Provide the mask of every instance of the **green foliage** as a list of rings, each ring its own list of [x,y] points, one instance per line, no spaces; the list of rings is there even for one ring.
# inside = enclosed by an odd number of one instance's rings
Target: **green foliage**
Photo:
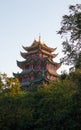
[[[68,15],[64,15],[61,23],[61,27],[59,31],[58,30],[58,34],[62,35],[60,36],[65,36],[65,39],[62,44],[63,46],[63,51],[65,56],[61,60],[67,64],[73,65],[76,68],[80,68],[81,66],[80,56],[81,54],[81,4],[77,4],[74,6],[75,5],[70,5],[69,8],[69,13]]]
[[[9,93],[11,95],[19,94],[21,91],[20,84],[18,80],[19,79],[13,78],[7,78],[6,82],[7,86],[10,86]]]
[[[62,77],[60,80],[52,82],[48,85],[42,86],[36,91],[30,92],[26,92],[15,94],[15,96],[12,95],[14,94],[5,94],[2,96],[0,96],[0,129],[3,130],[23,130],[48,130],[75,130],[80,128],[81,126],[81,94],[80,90],[81,82],[81,75],[80,70],[77,70],[76,72],[69,74],[71,75],[66,75],[66,78],[62,79]]]
[[[21,93],[20,83],[19,83],[18,79],[6,76],[8,75],[4,73],[5,74],[1,74],[0,77],[0,94],[3,95],[13,95]]]
[[[2,78],[0,73],[0,91],[2,89],[3,83]]]

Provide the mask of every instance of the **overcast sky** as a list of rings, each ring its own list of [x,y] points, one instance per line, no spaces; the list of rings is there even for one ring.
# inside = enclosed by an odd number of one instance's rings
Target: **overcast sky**
[[[57,49],[56,53],[58,53],[57,59],[55,60],[59,61],[60,57],[62,56],[61,52],[62,48],[61,43],[62,42],[60,37],[61,36],[57,35],[57,31],[59,30],[61,21],[64,14],[68,14],[68,9],[69,5],[73,4],[73,5],[77,4],[81,4],[81,0],[0,0],[0,72],[3,73],[5,72],[6,73],[10,76],[12,76],[12,73],[15,72],[15,73],[19,71],[20,72],[21,70],[17,67],[16,60],[22,61],[24,60],[20,55],[20,51],[24,52],[23,48],[22,50],[22,45],[25,46],[30,46],[34,40],[34,39],[38,39],[39,35],[40,32],[41,36],[41,41],[43,41],[49,46],[54,48],[57,47]]]

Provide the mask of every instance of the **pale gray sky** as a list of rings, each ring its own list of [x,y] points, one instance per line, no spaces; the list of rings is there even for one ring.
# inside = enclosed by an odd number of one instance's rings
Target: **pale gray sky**
[[[62,47],[61,46],[61,39],[59,35],[57,35],[56,31],[58,31],[60,27],[60,25],[62,18],[63,15],[68,13],[68,6],[72,4],[80,4],[81,2],[81,0],[39,0],[0,0],[0,71],[1,73],[5,72],[6,73],[10,76],[12,76],[12,73],[20,71],[21,70],[17,67],[16,60],[22,61],[23,60],[20,55],[20,51],[25,51],[22,49],[22,45],[26,46],[30,46],[35,38],[37,39],[39,35],[40,32],[41,36],[41,40],[45,42],[48,46],[53,47],[57,47],[57,49],[56,53],[60,53],[59,54],[57,58],[58,60],[56,61],[59,61],[59,58],[62,56],[61,51]]]

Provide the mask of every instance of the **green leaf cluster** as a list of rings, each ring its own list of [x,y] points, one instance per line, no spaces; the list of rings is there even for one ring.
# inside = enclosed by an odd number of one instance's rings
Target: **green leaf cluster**
[[[0,74],[0,95],[15,95],[21,93],[21,89],[20,84],[17,78],[9,77],[8,78],[7,74],[3,73],[5,74]]]
[[[58,34],[60,34],[63,39],[62,46],[63,44],[63,48],[64,56],[65,57],[61,58],[61,62],[64,62],[66,64],[73,65],[74,68],[81,68],[81,4],[78,4],[74,5],[70,5],[69,8],[69,12],[66,16],[65,14],[62,18],[60,31],[59,29]]]

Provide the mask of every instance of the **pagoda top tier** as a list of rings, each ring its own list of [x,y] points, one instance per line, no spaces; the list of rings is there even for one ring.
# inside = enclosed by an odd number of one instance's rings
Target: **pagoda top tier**
[[[48,47],[45,43],[40,41],[40,37],[38,41],[36,40],[34,40],[31,46],[27,47],[25,47],[23,46],[24,49],[29,52],[35,50],[39,49],[47,51],[50,53],[54,51],[55,49],[56,51],[56,48],[52,48]]]

